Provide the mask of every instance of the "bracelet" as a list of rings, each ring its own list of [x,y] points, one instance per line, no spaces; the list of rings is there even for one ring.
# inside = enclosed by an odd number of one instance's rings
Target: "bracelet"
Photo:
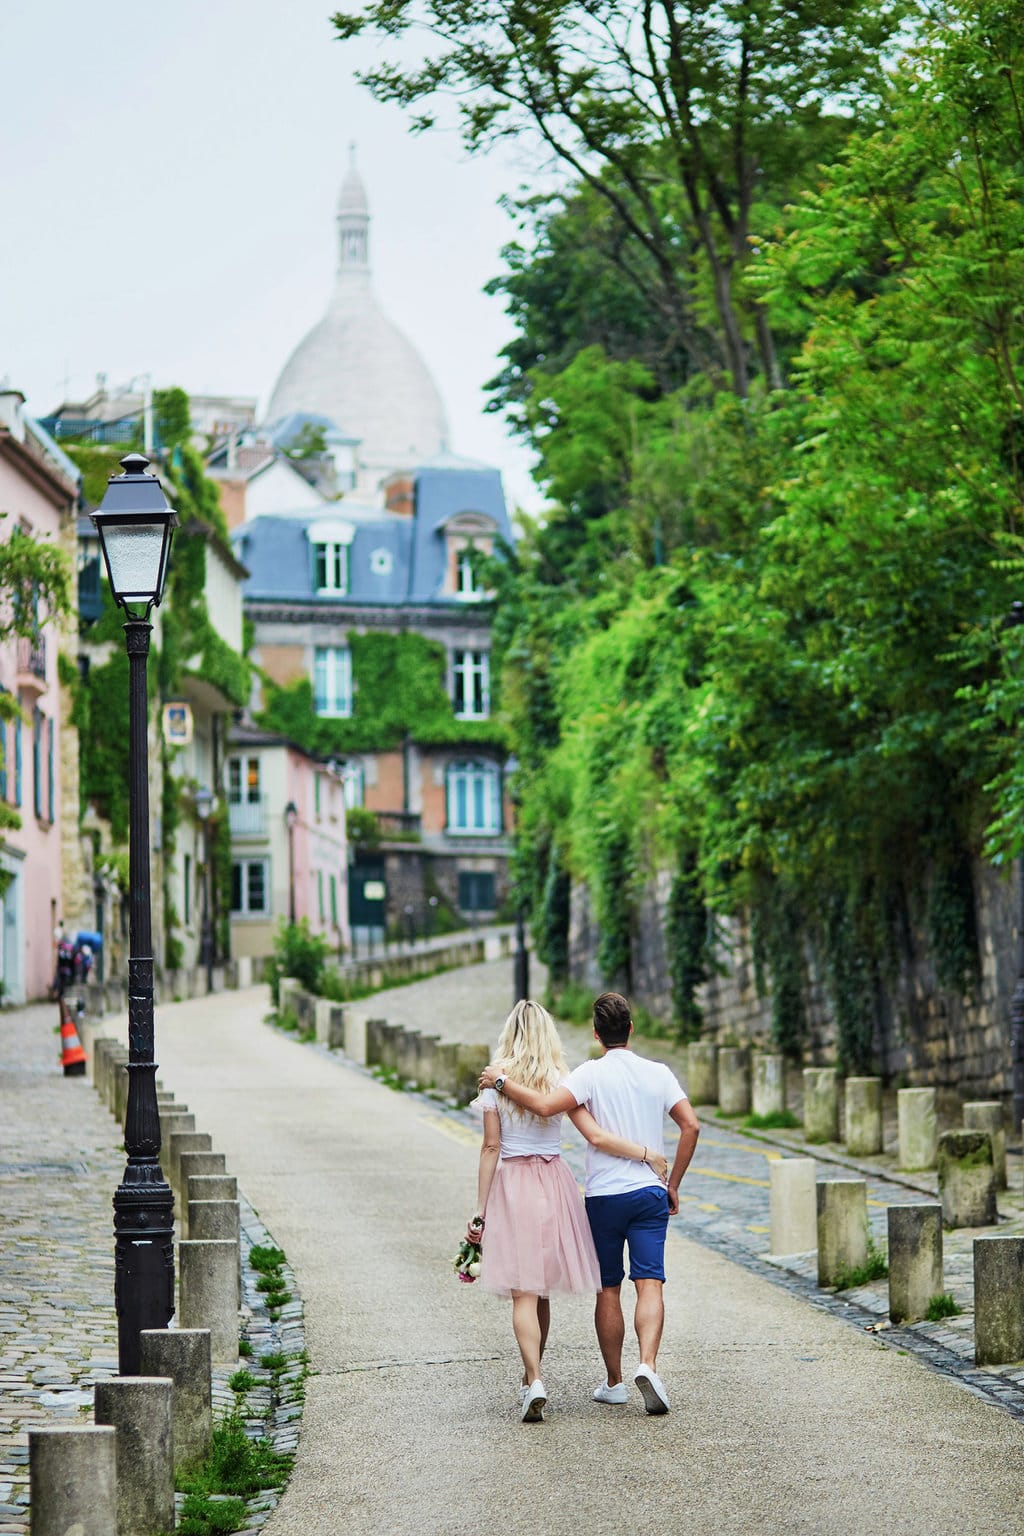
[[[643,1154],[641,1159],[642,1163],[647,1164],[647,1148],[644,1144],[643,1150]]]

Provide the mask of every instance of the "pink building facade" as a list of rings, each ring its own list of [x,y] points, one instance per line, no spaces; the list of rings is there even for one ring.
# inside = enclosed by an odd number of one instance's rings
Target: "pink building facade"
[[[63,917],[62,848],[67,776],[62,770],[62,711],[57,659],[63,634],[40,600],[28,616],[30,633],[0,642],[0,687],[20,706],[17,718],[0,722],[0,802],[21,824],[0,827],[0,977],[3,1001],[15,1003],[46,997],[55,969],[55,928]],[[19,536],[49,542],[73,554],[77,488],[71,463],[23,411],[23,396],[15,390],[0,391],[0,543]]]

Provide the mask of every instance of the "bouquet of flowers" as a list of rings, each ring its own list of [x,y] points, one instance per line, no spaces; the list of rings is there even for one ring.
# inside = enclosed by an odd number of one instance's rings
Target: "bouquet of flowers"
[[[481,1262],[481,1247],[479,1243],[470,1242],[468,1238],[463,1238],[452,1265],[461,1283],[470,1284],[475,1281],[480,1272]]]

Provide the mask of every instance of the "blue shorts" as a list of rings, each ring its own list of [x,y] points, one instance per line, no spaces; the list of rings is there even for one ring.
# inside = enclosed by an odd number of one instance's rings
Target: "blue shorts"
[[[628,1244],[631,1280],[646,1279],[665,1280],[664,1251],[669,1212],[667,1191],[663,1188],[644,1187],[627,1193],[602,1196],[587,1196],[585,1203],[600,1267],[602,1288],[619,1286],[624,1278],[623,1246]]]

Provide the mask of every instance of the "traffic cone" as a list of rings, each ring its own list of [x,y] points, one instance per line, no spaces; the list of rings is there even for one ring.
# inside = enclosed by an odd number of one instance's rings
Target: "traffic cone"
[[[76,1027],[65,1001],[62,997],[59,1002],[60,1010],[60,1025],[63,1071],[65,1076],[86,1075],[86,1055],[79,1038]]]

